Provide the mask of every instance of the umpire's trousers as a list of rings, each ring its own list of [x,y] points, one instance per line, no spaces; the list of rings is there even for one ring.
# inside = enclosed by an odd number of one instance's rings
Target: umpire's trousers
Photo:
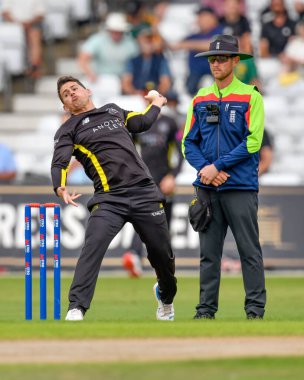
[[[80,308],[85,312],[90,306],[93,296],[101,264],[109,244],[122,228],[126,222],[132,223],[136,231],[146,246],[150,263],[155,270],[159,286],[161,300],[166,304],[171,304],[176,293],[175,258],[171,248],[170,238],[165,213],[162,204],[155,195],[157,190],[155,185],[142,187],[133,187],[125,190],[125,194],[117,195],[106,194],[102,202],[95,205],[88,220],[85,238],[85,243],[77,263],[73,280],[69,294],[69,309]]]
[[[210,191],[212,211],[212,219],[206,232],[199,232],[200,244],[200,302],[196,307],[199,312],[207,312],[212,315],[218,310],[218,303],[221,268],[221,261],[225,236],[226,236],[228,226],[230,227],[236,242],[241,262],[244,286],[245,290],[245,308],[246,314],[252,313],[259,316],[263,316],[266,300],[266,296],[264,272],[262,253],[259,241],[259,236],[257,216],[258,206],[258,199],[257,192],[253,191]]]

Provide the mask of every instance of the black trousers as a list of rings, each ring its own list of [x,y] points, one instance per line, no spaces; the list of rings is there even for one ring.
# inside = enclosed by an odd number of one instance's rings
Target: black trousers
[[[69,294],[69,309],[80,308],[85,312],[90,306],[93,296],[101,264],[109,244],[122,228],[126,222],[132,223],[136,231],[146,246],[150,263],[155,270],[159,286],[161,300],[167,304],[172,303],[177,290],[175,274],[175,258],[171,248],[170,238],[164,209],[157,195],[156,185],[141,187],[133,187],[126,190],[124,194],[117,195],[105,194],[103,201],[94,206],[88,221],[85,238],[85,243],[77,263]]]
[[[131,251],[136,254],[141,258],[143,257],[144,246],[143,245],[142,241],[137,233],[135,233],[132,240],[131,245],[128,251]],[[165,203],[164,208],[168,226],[169,232],[170,230],[170,225],[172,213],[173,203],[171,199]]]
[[[230,227],[236,242],[241,262],[244,286],[245,290],[245,309],[246,313],[253,313],[260,316],[264,316],[264,309],[266,301],[266,294],[263,261],[261,247],[259,241],[258,220],[257,222],[258,200],[256,191],[221,191],[223,192],[210,191],[212,211],[212,219],[206,232],[199,232],[200,244],[200,301],[196,308],[198,311],[207,312],[213,315],[218,309],[218,303],[221,269],[221,261],[225,236],[226,236],[228,226]]]

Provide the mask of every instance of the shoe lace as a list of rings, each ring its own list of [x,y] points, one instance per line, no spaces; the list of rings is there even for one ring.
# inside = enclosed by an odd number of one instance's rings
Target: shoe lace
[[[173,313],[173,305],[171,304],[163,304],[163,311],[164,315],[168,315],[172,313]]]
[[[73,315],[78,315],[81,311],[79,309],[75,308],[71,310],[70,309],[70,313]]]

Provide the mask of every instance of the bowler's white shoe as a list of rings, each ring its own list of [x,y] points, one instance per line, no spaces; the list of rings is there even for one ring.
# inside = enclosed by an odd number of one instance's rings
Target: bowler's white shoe
[[[65,320],[68,321],[82,321],[84,318],[82,311],[79,309],[75,308],[70,310],[69,310],[66,316]]]
[[[153,288],[153,289],[155,296],[156,299],[158,303],[158,307],[156,312],[156,316],[157,320],[172,321],[174,320],[174,308],[173,303],[171,304],[165,304],[161,301],[159,293],[159,288],[158,283],[156,283]]]

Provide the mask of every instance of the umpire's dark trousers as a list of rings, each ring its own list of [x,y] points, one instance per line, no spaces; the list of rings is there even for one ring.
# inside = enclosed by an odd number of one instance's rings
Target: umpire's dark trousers
[[[257,218],[258,204],[258,199],[257,192],[253,191],[210,191],[212,211],[212,219],[206,232],[199,232],[200,244],[200,302],[197,306],[197,310],[201,312],[207,312],[212,315],[218,310],[218,304],[221,268],[221,261],[225,236],[226,236],[228,226],[230,227],[236,242],[241,262],[244,286],[245,290],[245,308],[246,314],[252,313],[259,316],[263,316],[266,300],[266,296],[264,272],[262,253],[259,241],[259,235]]]
[[[126,222],[132,223],[136,231],[146,246],[150,263],[155,270],[159,286],[161,300],[166,304],[171,304],[176,293],[175,258],[171,248],[170,239],[165,213],[155,185],[141,186],[125,189],[124,193],[119,195],[105,194],[102,201],[94,206],[88,221],[85,238],[85,243],[77,263],[73,280],[69,294],[69,309],[80,308],[85,312],[90,306],[93,296],[101,264],[109,244],[122,228]]]

